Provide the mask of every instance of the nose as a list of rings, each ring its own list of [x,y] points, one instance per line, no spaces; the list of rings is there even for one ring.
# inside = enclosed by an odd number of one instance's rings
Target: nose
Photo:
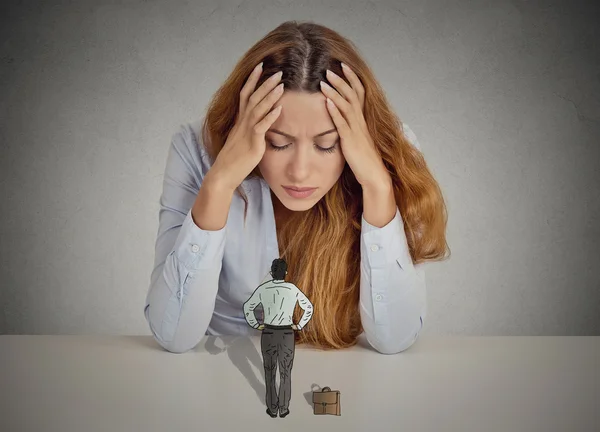
[[[287,166],[287,173],[289,178],[295,183],[304,184],[304,181],[309,177],[311,162],[311,155],[310,153],[312,145],[300,145],[295,146],[296,148]]]

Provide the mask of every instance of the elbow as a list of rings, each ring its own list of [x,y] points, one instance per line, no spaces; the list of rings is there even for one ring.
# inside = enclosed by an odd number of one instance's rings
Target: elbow
[[[170,343],[168,344],[163,344],[162,347],[168,352],[175,354],[181,354],[186,353],[192,350],[196,347],[197,344],[191,345],[186,345],[174,343]]]
[[[388,335],[378,334],[375,329],[368,329],[372,331],[365,331],[366,338],[370,345],[379,353],[388,355],[400,353],[409,349],[417,340],[423,327],[423,319],[420,315],[417,329],[413,328],[407,337],[404,331],[402,336],[398,337],[400,335]]]
[[[218,272],[208,271],[201,276],[183,267],[178,267],[179,263],[168,259],[161,273],[157,273],[146,298],[145,315],[152,334],[157,343],[168,352],[180,354],[194,349],[205,336],[214,308],[215,297],[207,293],[200,294],[200,291],[217,291]]]
[[[404,340],[398,341],[393,340],[385,341],[381,341],[367,336],[367,340],[374,349],[381,354],[390,355],[397,354],[405,351],[411,347],[415,343],[418,338],[418,333]]]
[[[182,340],[175,338],[168,342],[163,339],[157,334],[153,332],[153,336],[156,341],[165,351],[176,354],[181,354],[186,353],[192,350],[199,344],[200,340],[192,342]]]
[[[156,329],[151,318],[150,305],[147,305],[145,311],[145,315],[154,340],[165,350],[170,353],[179,354],[185,353],[193,349],[197,346],[204,335],[197,336],[193,341],[189,340],[185,340],[185,338],[177,337],[177,332],[175,331],[172,337],[167,340],[165,335],[158,331]]]

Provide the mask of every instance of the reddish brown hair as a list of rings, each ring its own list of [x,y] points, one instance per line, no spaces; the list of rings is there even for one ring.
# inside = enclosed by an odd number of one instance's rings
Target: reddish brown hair
[[[264,68],[256,89],[275,72],[283,71],[282,80],[286,90],[313,93],[320,92],[319,81],[328,82],[325,69],[329,69],[348,82],[339,63],[348,64],[361,81],[365,90],[364,115],[367,126],[393,182],[396,201],[404,222],[404,227],[413,263],[444,259],[450,256],[445,234],[447,221],[446,206],[439,186],[429,170],[421,152],[411,144],[372,72],[352,42],[329,28],[310,22],[287,21],[275,28],[248,50],[211,101],[205,119],[203,133],[210,144],[206,148],[213,162],[216,158],[237,118],[241,90],[255,66],[262,61]],[[355,344],[357,337],[362,331],[359,309],[360,263],[360,243],[362,208],[362,190],[347,163],[340,179],[316,205],[304,212],[295,212],[277,231],[281,256],[288,264],[287,280],[297,285],[314,304],[314,315],[306,328],[296,334],[299,343],[307,342],[321,348],[344,348]],[[296,323],[303,311],[297,306],[294,315]],[[262,177],[258,167],[249,175]],[[243,189],[239,187],[237,191],[247,204]]]

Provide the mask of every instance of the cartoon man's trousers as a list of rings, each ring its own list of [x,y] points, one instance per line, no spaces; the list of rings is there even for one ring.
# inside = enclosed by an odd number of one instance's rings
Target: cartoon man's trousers
[[[261,348],[265,373],[266,397],[266,406],[274,413],[279,409],[282,412],[288,410],[291,394],[291,374],[293,363],[295,348],[295,335],[291,325],[285,326],[274,326],[265,324],[261,338]],[[276,371],[279,364],[280,381],[279,392],[276,391]]]

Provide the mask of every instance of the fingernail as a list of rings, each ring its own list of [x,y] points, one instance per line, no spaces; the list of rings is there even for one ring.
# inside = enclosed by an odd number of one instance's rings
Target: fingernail
[[[256,66],[255,69],[256,71],[257,69],[257,71],[262,69],[263,65],[263,62],[262,62]]]

